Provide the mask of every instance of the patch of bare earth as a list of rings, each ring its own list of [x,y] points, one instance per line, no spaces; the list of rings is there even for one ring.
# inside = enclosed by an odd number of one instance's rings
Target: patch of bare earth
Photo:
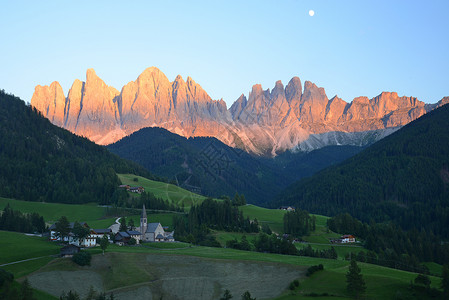
[[[107,293],[114,292],[115,299],[124,300],[133,299],[137,300],[158,299],[170,300],[193,299],[202,300],[219,299],[225,289],[229,289],[236,300],[246,291],[250,291],[251,295],[259,299],[273,298],[281,294],[288,286],[291,281],[304,275],[304,267],[274,263],[247,261],[238,261],[202,258],[185,256],[157,254],[143,254],[113,253],[110,257],[94,256],[91,268],[74,271],[44,271],[30,275],[29,279],[32,286],[59,297],[63,291],[74,290],[84,297],[91,286],[98,291],[103,291],[111,279],[109,275],[105,275],[104,268],[108,268],[106,264],[111,263],[112,269],[121,263],[126,264],[130,262],[129,255],[139,259],[140,264],[129,266],[128,278],[135,277],[124,286],[119,286],[106,290]],[[136,274],[144,274],[148,277],[144,280],[140,280],[140,276],[132,276]],[[122,269],[128,267],[121,265]],[[114,276],[120,276],[119,272]]]

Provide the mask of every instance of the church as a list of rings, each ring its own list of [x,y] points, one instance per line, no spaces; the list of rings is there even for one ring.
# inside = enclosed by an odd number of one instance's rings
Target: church
[[[174,242],[174,232],[166,232],[160,223],[148,223],[147,213],[146,212],[145,205],[143,205],[140,221],[140,226],[139,230],[141,234],[141,242]]]

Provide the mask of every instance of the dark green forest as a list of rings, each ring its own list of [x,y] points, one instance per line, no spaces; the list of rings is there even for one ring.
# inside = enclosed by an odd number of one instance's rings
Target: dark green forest
[[[449,105],[445,105],[421,117],[339,165],[331,167],[293,184],[280,194],[272,204],[273,208],[282,204],[294,205],[314,213],[332,216],[346,212],[365,222],[381,222],[392,221],[405,230],[424,230],[445,238],[449,238]]]
[[[359,152],[361,148],[352,146],[333,146],[306,153],[292,153],[287,151],[274,158],[258,157],[252,156],[242,150],[229,147],[218,140],[210,137],[203,137],[185,138],[161,128],[144,128],[107,147],[110,151],[122,157],[133,161],[141,165],[157,175],[169,178],[183,188],[196,191],[200,190],[203,195],[214,197],[225,195],[232,197],[236,192],[245,194],[249,203],[266,205],[277,194],[290,183],[305,176],[309,176],[319,170],[343,160]]]
[[[441,242],[441,239],[436,236],[431,232],[423,229],[419,231],[415,229],[408,231],[403,230],[393,223],[363,223],[346,213],[328,219],[327,223],[330,230],[337,232],[350,232],[363,241],[364,248],[368,251],[363,251],[353,255],[358,261],[371,263],[414,272],[428,273],[427,268],[421,262],[433,261],[442,264],[449,263],[449,244]]]
[[[97,145],[85,138],[77,136],[66,130],[53,125],[32,107],[28,106],[20,99],[1,90],[0,95],[0,196],[4,197],[30,201],[40,201],[66,203],[76,203],[97,202],[101,204],[109,204],[116,195],[120,182],[115,173],[132,173],[141,175],[149,178],[153,178],[148,171],[134,163],[122,159],[111,153],[105,148]]]

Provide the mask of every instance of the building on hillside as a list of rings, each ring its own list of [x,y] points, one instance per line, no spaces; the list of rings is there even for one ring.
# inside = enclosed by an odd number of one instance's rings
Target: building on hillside
[[[102,238],[105,234],[109,235],[111,233],[111,229],[90,229],[86,222],[82,222],[79,224],[90,230],[89,235],[85,238],[80,240],[75,237],[72,231],[75,223],[71,221],[69,224],[70,232],[62,241],[74,245],[82,247],[91,247],[96,246],[97,238]],[[57,236],[56,228],[56,224],[50,225],[50,240],[55,241],[61,241],[60,237]]]
[[[141,186],[137,187],[131,187],[127,188],[127,191],[140,194],[144,192],[146,190],[142,187]]]
[[[135,239],[138,243],[140,242],[142,235],[142,233],[138,231],[132,230],[131,231],[127,231],[127,232],[130,236],[130,237]]]
[[[70,257],[79,252],[80,252],[80,247],[77,246],[72,244],[68,244],[70,245],[65,246],[60,249],[60,253],[61,257]]]
[[[339,244],[340,243],[354,243],[356,242],[356,238],[352,235],[344,235],[337,239],[331,239],[330,242],[333,243]]]
[[[112,232],[113,231],[109,228],[105,228],[107,229],[91,229],[90,234],[91,237],[99,239],[103,238],[104,235],[107,235],[109,239],[109,237]]]
[[[122,188],[127,190],[131,187],[128,185],[119,185],[119,188]]]
[[[293,206],[280,206],[279,208],[280,210],[291,211],[295,211],[295,207]]]
[[[355,237],[352,235],[344,235],[342,236],[341,237],[341,241],[342,239],[341,243],[355,243],[356,241]]]
[[[140,221],[140,225],[139,230],[142,235],[141,237],[141,241],[148,242],[174,242],[174,232],[166,232],[160,223],[148,223],[147,213],[146,212],[145,205],[143,205]]]
[[[131,236],[126,232],[119,232],[115,235],[114,242],[121,246],[126,245],[127,245],[131,238]]]

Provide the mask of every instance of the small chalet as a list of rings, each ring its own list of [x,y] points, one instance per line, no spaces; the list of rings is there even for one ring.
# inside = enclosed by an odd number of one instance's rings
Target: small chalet
[[[332,243],[338,243],[336,244],[343,243],[354,243],[356,242],[356,238],[352,235],[344,235],[337,239],[333,239],[329,241]]]
[[[127,231],[127,232],[130,236],[130,237],[135,239],[138,242],[140,242],[142,235],[139,231],[135,231],[131,230],[132,231]]]
[[[115,239],[114,242],[120,245],[127,245],[131,239],[132,238],[133,238],[139,243],[141,239],[142,234],[140,232],[136,231],[125,231],[123,232],[119,232],[115,235]]]
[[[355,237],[352,235],[344,235],[342,236],[341,237],[342,243],[355,243],[356,241]]]
[[[143,187],[139,186],[140,187],[131,187],[127,188],[127,191],[140,194],[144,192],[145,191]]]
[[[126,232],[119,232],[115,235],[115,239],[114,242],[121,246],[128,244],[128,243],[131,238],[131,236]]]
[[[119,188],[122,188],[127,190],[131,187],[128,185],[119,185]]]
[[[60,253],[61,257],[70,257],[79,252],[80,252],[80,247],[77,246],[72,244],[68,244],[70,245],[65,246],[60,249]]]
[[[279,208],[280,210],[291,211],[295,211],[295,207],[293,206],[280,206]]]

